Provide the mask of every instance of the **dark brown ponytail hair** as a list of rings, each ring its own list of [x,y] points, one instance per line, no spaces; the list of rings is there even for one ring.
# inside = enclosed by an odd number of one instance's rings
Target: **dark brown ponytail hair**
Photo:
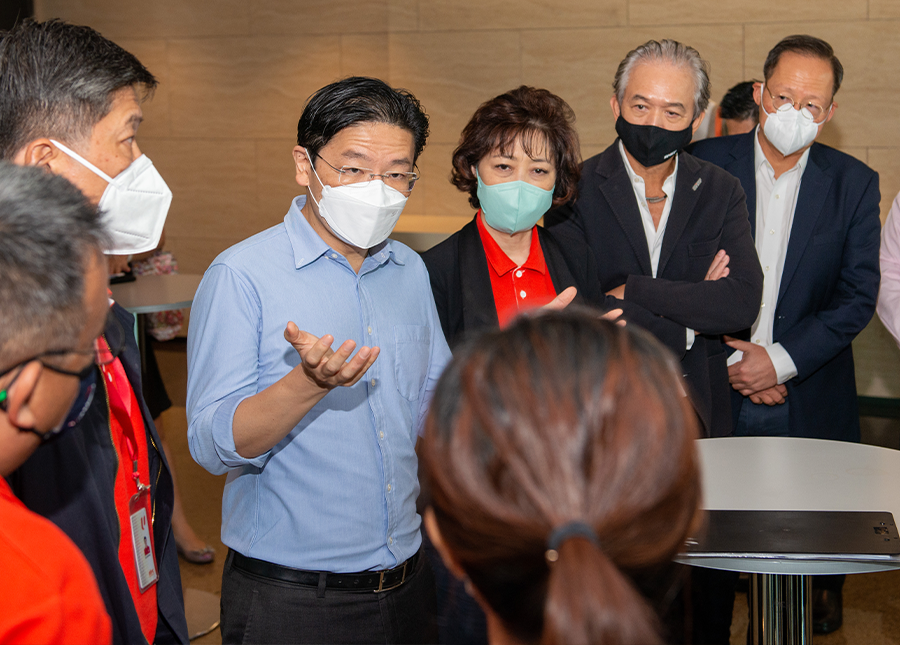
[[[647,645],[660,642],[652,611],[628,576],[669,561],[679,550],[698,515],[700,488],[693,441],[698,435],[694,413],[683,394],[675,361],[653,337],[630,326],[623,329],[585,312],[548,312],[521,318],[506,330],[491,332],[459,348],[437,387],[421,448],[426,495],[446,547],[510,635],[522,642],[561,645]],[[560,543],[556,562],[546,559],[548,537],[557,526],[581,520],[595,531],[597,542],[578,534]]]

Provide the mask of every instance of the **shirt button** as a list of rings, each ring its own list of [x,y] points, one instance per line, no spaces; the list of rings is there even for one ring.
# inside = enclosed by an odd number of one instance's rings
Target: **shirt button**
[[[387,492],[391,492],[392,488],[391,484],[388,484],[387,487]]]
[[[336,253],[332,253],[331,256],[332,259],[336,259],[337,258],[337,254]]]
[[[773,230],[771,230],[769,231],[770,235],[772,235],[776,232]]]
[[[384,433],[385,432],[381,431],[379,433],[379,439],[383,440],[384,438]]]
[[[523,289],[519,294],[521,298],[525,299],[524,298],[526,297],[526,293]]]
[[[521,278],[523,273],[521,270],[517,270],[516,274],[516,277]]]
[[[764,308],[765,307],[765,303],[764,302],[761,304],[761,308]]]
[[[370,326],[368,326],[367,329],[369,335],[373,334],[372,333],[372,327]]]
[[[769,270],[769,266],[766,266],[765,269],[765,271],[768,271]]]
[[[390,537],[388,538],[388,542],[391,546],[393,544],[393,540],[392,537]]]
[[[780,197],[780,196],[776,194],[775,197],[777,199],[781,198]]]
[[[370,383],[372,387],[376,387],[377,383],[377,381],[374,377],[373,379],[371,379]]]
[[[758,340],[753,341],[757,344],[761,344],[761,339],[756,339]]]

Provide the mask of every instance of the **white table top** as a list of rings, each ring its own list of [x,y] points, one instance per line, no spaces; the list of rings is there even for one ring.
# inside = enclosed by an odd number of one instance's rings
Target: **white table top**
[[[704,508],[712,510],[823,510],[846,511],[890,511],[900,522],[900,451],[875,446],[815,439],[771,437],[730,437],[698,440],[697,444],[703,480]],[[695,558],[680,556],[678,562],[712,568],[761,573],[790,574],[862,573],[900,568],[900,558],[880,562],[788,560],[754,560],[739,558]]]
[[[131,313],[136,314],[187,308],[191,306],[196,291],[203,276],[195,274],[173,274],[169,275],[154,275],[138,276],[136,281],[111,285],[112,296],[115,301]]]

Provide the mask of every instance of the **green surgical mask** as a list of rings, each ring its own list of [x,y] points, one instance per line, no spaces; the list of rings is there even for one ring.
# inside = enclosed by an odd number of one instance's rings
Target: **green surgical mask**
[[[478,183],[477,194],[486,223],[496,230],[511,234],[531,229],[552,206],[553,190],[546,190],[520,180],[492,185],[486,185],[475,170]]]

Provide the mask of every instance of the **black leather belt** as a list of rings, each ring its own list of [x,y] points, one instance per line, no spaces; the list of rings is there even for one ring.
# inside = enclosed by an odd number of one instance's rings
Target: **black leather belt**
[[[377,593],[390,590],[402,585],[414,570],[419,557],[418,552],[402,564],[389,570],[355,573],[325,573],[326,578],[325,583],[326,588],[356,591],[372,591]],[[284,582],[311,587],[319,587],[321,572],[307,571],[284,566],[245,556],[231,549],[233,566],[247,573]]]

